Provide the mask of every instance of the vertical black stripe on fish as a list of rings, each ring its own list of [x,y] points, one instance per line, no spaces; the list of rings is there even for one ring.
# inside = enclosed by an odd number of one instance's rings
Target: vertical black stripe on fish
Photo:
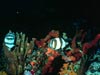
[[[50,45],[51,49],[53,44],[53,39],[52,39],[50,44],[51,46]]]
[[[6,43],[4,44],[8,44],[11,45],[15,43]]]
[[[6,35],[6,37],[14,37],[14,35],[13,34],[10,34]]]
[[[57,41],[58,40],[54,39],[55,44],[54,45],[54,49],[56,49],[57,45]]]
[[[59,38],[61,45],[60,46],[60,50],[62,47],[63,43],[62,38]]]

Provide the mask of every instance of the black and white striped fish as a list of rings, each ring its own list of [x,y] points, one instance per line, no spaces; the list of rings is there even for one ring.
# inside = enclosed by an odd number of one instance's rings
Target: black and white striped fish
[[[48,48],[49,47],[55,50],[63,49],[63,48],[70,43],[66,42],[63,38],[53,38],[53,40],[52,38],[48,44]]]
[[[9,52],[11,49],[12,48],[16,45],[14,45],[15,39],[15,34],[13,32],[9,31],[6,35],[4,39],[4,43],[6,47],[7,45]]]

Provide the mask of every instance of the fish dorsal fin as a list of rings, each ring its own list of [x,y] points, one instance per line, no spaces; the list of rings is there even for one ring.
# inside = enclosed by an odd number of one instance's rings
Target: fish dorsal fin
[[[9,29],[9,33],[12,33],[11,29],[10,31]]]

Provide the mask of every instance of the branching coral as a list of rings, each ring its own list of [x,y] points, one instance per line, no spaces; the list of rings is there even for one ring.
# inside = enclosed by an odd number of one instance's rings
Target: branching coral
[[[8,68],[7,69],[7,73],[11,75],[15,75],[18,74],[18,75],[22,73],[23,73],[25,63],[26,55],[28,55],[28,51],[30,50],[34,50],[33,49],[34,44],[32,42],[28,43],[28,38],[26,38],[25,33],[24,35],[21,31],[21,33],[16,33],[15,37],[16,35],[16,39],[14,49],[13,47],[11,51],[8,51],[8,47],[7,47],[4,42],[3,47],[3,48],[7,61],[7,63],[5,63],[9,66],[7,66]]]

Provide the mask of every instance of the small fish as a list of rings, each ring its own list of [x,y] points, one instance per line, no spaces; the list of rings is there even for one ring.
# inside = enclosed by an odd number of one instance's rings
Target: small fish
[[[53,40],[52,38],[48,44],[48,48],[49,47],[55,50],[62,49],[67,45],[70,43],[66,42],[63,38],[54,38]]]
[[[9,31],[6,35],[4,39],[4,43],[6,47],[7,45],[9,52],[15,45],[14,46],[15,38],[15,34],[13,32]]]

